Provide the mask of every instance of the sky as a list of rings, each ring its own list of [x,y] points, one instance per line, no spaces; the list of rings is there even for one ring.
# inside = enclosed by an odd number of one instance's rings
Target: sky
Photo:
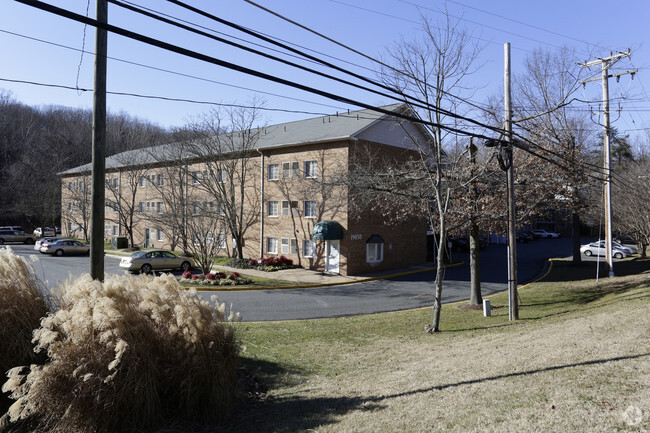
[[[483,47],[477,63],[480,67],[466,82],[473,90],[470,101],[482,105],[488,97],[503,93],[504,43],[511,43],[512,74],[524,73],[524,60],[536,49],[556,50],[565,45],[576,50],[576,62],[589,61],[631,48],[632,57],[617,62],[613,72],[639,69],[632,80],[630,74],[609,82],[612,99],[624,95],[627,99],[611,107],[620,113],[612,116],[613,125],[623,133],[644,134],[650,126],[647,115],[650,110],[650,59],[647,20],[650,15],[650,3],[646,0],[563,0],[528,1],[498,0],[253,0],[259,5],[364,54],[359,55],[243,0],[211,1],[185,0],[189,5],[286,43],[362,75],[375,78],[378,66],[366,57],[385,59],[387,50],[401,40],[412,40],[421,34],[421,17],[425,16],[436,22],[444,18],[444,10],[472,35],[472,41]],[[263,101],[265,108],[260,123],[273,124],[361,108],[300,90],[186,57],[114,34],[108,35],[107,91],[141,95],[133,96],[109,94],[106,102],[111,113],[126,113],[166,127],[181,126],[219,104],[251,104],[253,100]],[[0,88],[22,103],[33,106],[56,105],[84,108],[92,108],[92,92],[77,89],[93,89],[95,28],[10,0],[0,0]],[[109,3],[109,23],[138,33],[293,82],[314,87],[372,105],[387,105],[397,100],[353,88],[260,57],[138,14]],[[133,4],[198,25],[204,30],[252,46],[253,37],[166,1],[133,0]],[[95,18],[95,2],[88,0],[45,1],[79,14]],[[598,111],[602,85],[597,81],[586,85],[580,97],[595,101],[591,108]],[[324,71],[323,67],[279,53],[283,58]],[[258,41],[260,51],[271,52],[268,43]],[[73,89],[21,83],[17,81],[69,87]]]

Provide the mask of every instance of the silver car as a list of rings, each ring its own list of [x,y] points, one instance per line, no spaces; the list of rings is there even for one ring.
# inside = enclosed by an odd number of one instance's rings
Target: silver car
[[[595,242],[581,246],[580,251],[587,256],[595,255],[604,257],[606,254],[606,248],[605,241],[601,241],[599,242]],[[629,255],[627,250],[621,250],[612,245],[612,250],[611,252],[613,257],[619,259],[625,258]]]
[[[17,242],[29,244],[34,244],[34,236],[26,234],[22,231],[14,230],[0,230],[0,245],[9,242]]]
[[[52,242],[57,241],[55,240],[63,239],[60,237],[45,237],[47,238],[42,238],[36,241],[34,245],[34,249],[40,252],[40,248],[41,248],[43,243]]]
[[[172,270],[179,269],[183,271],[189,270],[194,266],[191,258],[177,256],[168,251],[162,250],[148,250],[138,252],[128,257],[122,258],[119,266],[131,272],[139,272],[147,274],[155,270]]]
[[[41,244],[40,252],[46,254],[52,254],[57,256],[70,255],[85,255],[89,254],[90,246],[79,241],[70,239],[58,239],[50,242],[45,242]]]

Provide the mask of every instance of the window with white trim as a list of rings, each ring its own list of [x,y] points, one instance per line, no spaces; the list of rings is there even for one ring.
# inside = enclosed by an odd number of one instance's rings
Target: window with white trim
[[[158,229],[157,232],[157,241],[161,242],[164,241],[164,233],[162,229]]]
[[[316,253],[316,246],[315,241],[307,239],[303,240],[303,257],[307,258],[311,258],[315,257]]]
[[[119,226],[115,225],[113,225],[112,228],[112,234],[115,236],[119,235]]]
[[[194,184],[199,184],[201,179],[201,171],[193,171],[191,175],[191,183]]]
[[[378,263],[383,261],[384,249],[384,240],[380,236],[375,234],[370,237],[366,242],[366,263]]]
[[[157,174],[156,178],[156,182],[158,186],[163,186],[164,184],[164,175],[162,174]]]
[[[278,215],[278,201],[272,200],[268,201],[267,202],[267,216],[272,217],[277,217]]]
[[[288,238],[281,238],[281,254],[290,254],[290,239]]]
[[[266,249],[268,254],[277,254],[278,250],[278,239],[269,237],[268,236],[266,244]]]
[[[217,247],[223,249],[224,249],[227,247],[226,243],[227,237],[226,239],[226,234],[221,233],[217,235]]]
[[[308,200],[304,201],[304,209],[303,214],[305,218],[316,218],[317,216],[317,212],[316,201],[314,200]]]
[[[157,202],[157,213],[159,214],[163,214],[163,202]]]
[[[304,177],[307,178],[316,178],[317,176],[317,161],[313,160],[314,161],[305,161],[304,164]]]
[[[268,167],[268,180],[278,180],[279,178],[279,165],[277,164],[269,164]]]
[[[139,186],[143,188],[146,187],[146,176],[139,176]]]

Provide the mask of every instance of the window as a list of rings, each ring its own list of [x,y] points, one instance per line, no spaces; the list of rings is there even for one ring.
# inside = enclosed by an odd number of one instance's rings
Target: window
[[[303,257],[310,258],[316,257],[315,256],[316,249],[315,246],[315,241],[311,240],[303,240]]]
[[[279,165],[277,164],[269,164],[268,167],[268,180],[278,180],[279,178]]]
[[[226,235],[224,234],[218,234],[217,239],[217,247],[221,249],[225,249],[227,247],[226,242]]]
[[[277,217],[278,215],[278,201],[267,201],[267,216],[272,217]]]
[[[143,188],[146,187],[146,177],[144,176],[140,176],[139,179],[139,186]]]
[[[281,254],[290,254],[290,240],[287,238],[282,238],[281,241]]]
[[[305,161],[304,164],[304,177],[307,178],[316,178],[317,176],[317,161]]]
[[[267,240],[266,244],[267,253],[272,254],[277,254],[278,241],[277,238],[272,238],[268,237]]]
[[[145,211],[145,202],[139,202],[139,211],[140,213],[144,213]]]
[[[384,240],[378,235],[372,235],[366,242],[366,263],[378,263],[383,261],[383,254]]]
[[[220,183],[225,183],[226,181],[226,176],[227,174],[226,169],[220,168],[221,169],[217,169],[216,176],[216,181]]]
[[[290,241],[290,253],[296,255],[298,254],[298,242],[296,238],[291,238]]]
[[[193,171],[191,175],[191,178],[192,184],[199,184],[201,179],[201,172],[199,171]]]
[[[119,235],[119,227],[117,225],[113,225],[112,228],[112,234],[115,236]]]
[[[200,203],[196,202],[193,202],[192,205],[192,215],[199,215],[200,211]]]
[[[158,214],[163,214],[163,202],[157,202],[157,210]]]
[[[282,178],[285,179],[290,178],[291,176],[291,163],[289,162],[284,162],[282,165]]]
[[[225,216],[225,207],[223,203],[221,202],[220,201],[217,205],[217,214],[221,216]]]
[[[298,202],[296,201],[291,201],[283,200],[282,203],[282,216],[289,216],[291,211],[291,215],[297,216],[299,215],[298,208]]]
[[[298,162],[292,162],[292,177],[295,178],[300,178],[300,163]]]
[[[303,214],[305,218],[316,218],[316,201],[314,200],[306,200],[308,201],[304,201],[304,210]]]
[[[163,174],[158,174],[156,177],[156,184],[159,186],[163,186],[164,184],[164,178]]]
[[[162,229],[158,229],[157,231],[157,235],[156,240],[160,242],[164,241],[164,233]]]

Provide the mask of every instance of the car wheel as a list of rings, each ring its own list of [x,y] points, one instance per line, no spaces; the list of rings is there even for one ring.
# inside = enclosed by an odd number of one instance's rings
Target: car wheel
[[[185,261],[181,264],[180,268],[183,272],[187,271],[191,269],[191,265],[190,262],[186,261]]]
[[[149,264],[145,264],[141,266],[140,271],[141,273],[146,274],[150,274],[152,270],[152,266]]]
[[[622,259],[623,258],[623,254],[619,252],[618,252],[614,254],[614,258],[618,259]]]
[[[586,256],[590,256],[592,255],[592,251],[590,250],[585,250],[584,253]]]
[[[55,255],[58,256],[62,256],[64,253],[65,252],[61,249],[59,249],[55,251]]]

